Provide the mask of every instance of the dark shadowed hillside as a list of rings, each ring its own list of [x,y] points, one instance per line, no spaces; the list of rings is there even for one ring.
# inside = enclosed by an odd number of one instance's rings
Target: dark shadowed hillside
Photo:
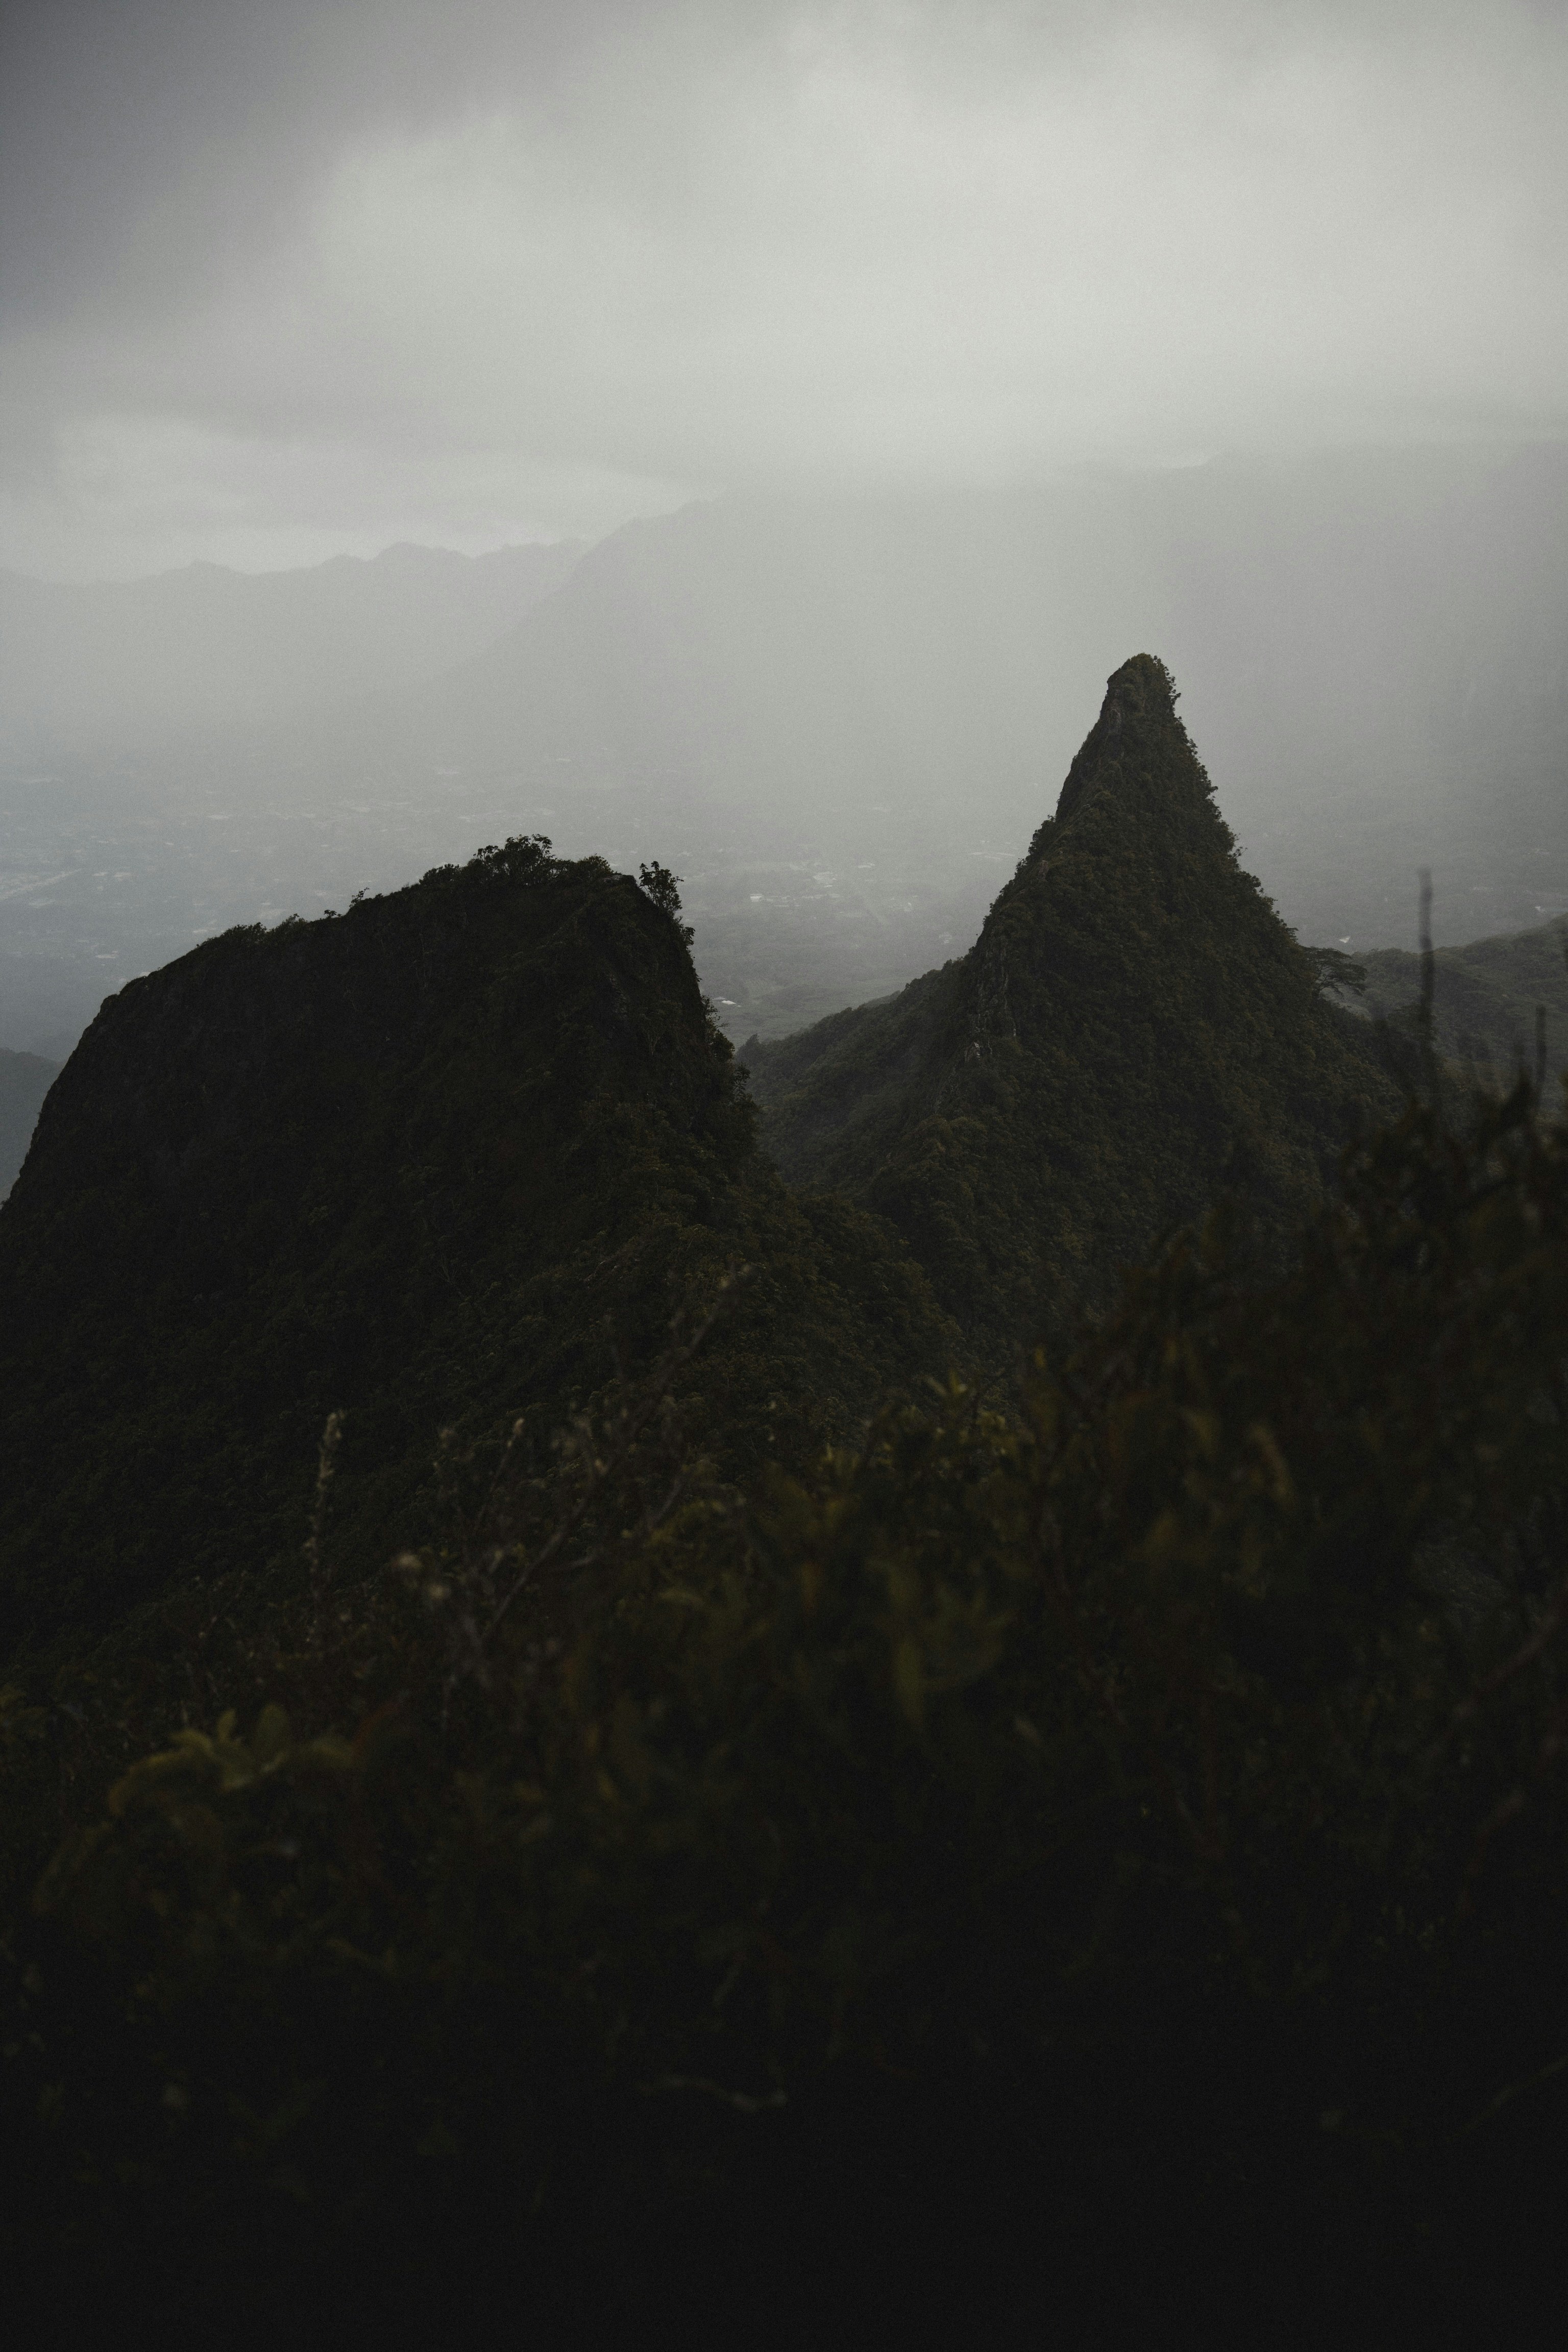
[[[1277,1241],[1317,1198],[1358,1120],[1392,1106],[1394,1093],[1375,1066],[1373,1034],[1322,1002],[1316,968],[1240,864],[1159,661],[1139,656],[1114,673],[1100,714],[1018,871],[999,896],[973,950],[887,1002],[842,1013],[780,1044],[746,1046],[771,1150],[792,1181],[843,1190],[881,1213],[906,1236],[948,1307],[991,1352],[1107,1300],[1119,1265],[1138,1261],[1163,1231],[1201,1216],[1223,1192],[1237,1196]]]
[[[239,2339],[438,2336],[455,2307],[504,2308],[541,2344],[714,2346],[1358,2343],[1392,2310],[1422,2343],[1534,2343],[1563,2290],[1565,1625],[1563,1333],[1568,1303],[1568,1131],[1540,1118],[1529,1083],[1449,1124],[1419,1105],[1353,1151],[1281,1278],[1256,1282],[1219,1234],[1143,1269],[1086,1344],[1003,1417],[957,1384],[878,1420],[862,1444],[727,1497],[694,1465],[686,1507],[650,1530],[623,1475],[603,1499],[612,1552],[551,1594],[552,1496],[530,1480],[507,1549],[518,1609],[496,1618],[488,1540],[458,1508],[392,1573],[337,1581],[328,1609],[251,1577],[151,1610],[116,1643],[11,1661],[0,1692],[0,2034],[6,2279],[87,2341],[111,2295],[172,2344],[247,2322]]]
[[[228,933],[108,1001],[51,1094],[24,1171],[0,1218],[0,1564],[8,1637],[71,1619],[100,1622],[160,1584],[299,1556],[325,1417],[346,1415],[332,1511],[350,1557],[414,1523],[443,1424],[481,1433],[510,1413],[541,1413],[543,1436],[624,1366],[647,1368],[683,1304],[700,1315],[729,1266],[754,1269],[700,1370],[725,1406],[715,1443],[731,1472],[800,1456],[856,1428],[892,1382],[945,1368],[957,1344],[895,1240],[847,1203],[793,1201],[752,1149],[753,1119],[672,917],[598,859],[568,864],[521,841],[333,919]]]

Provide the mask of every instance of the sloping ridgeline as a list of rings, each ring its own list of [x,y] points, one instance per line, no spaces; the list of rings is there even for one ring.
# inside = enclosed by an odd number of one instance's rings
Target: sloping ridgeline
[[[1316,967],[1238,861],[1208,779],[1176,711],[1173,678],[1160,661],[1142,655],[1121,666],[1048,817],[967,956],[918,980],[894,999],[840,1013],[792,1038],[742,1049],[765,1114],[764,1140],[787,1178],[812,1188],[837,1187],[891,1220],[930,1275],[940,1299],[992,1360],[1110,1301],[1119,1267],[1142,1259],[1163,1232],[1202,1216],[1223,1192],[1248,1207],[1265,1248],[1279,1244],[1320,1194],[1359,1120],[1394,1108],[1373,1030],[1322,1001]]]
[[[6,1643],[101,1624],[163,1586],[300,1556],[325,1417],[345,1414],[331,1511],[334,1548],[374,1566],[381,1545],[415,1532],[441,1426],[481,1433],[516,1412],[534,1416],[540,1440],[623,1366],[637,1374],[665,1349],[673,1311],[701,1317],[729,1266],[753,1266],[738,1303],[682,1376],[687,1408],[737,1477],[770,1456],[794,1464],[853,1430],[891,1385],[951,1361],[958,1343],[894,1238],[846,1202],[794,1201],[752,1148],[753,1119],[725,1042],[707,1016],[679,924],[601,860],[560,862],[539,839],[514,842],[334,918],[229,932],[109,1000],[50,1093],[26,1165],[0,1216],[0,1629]],[[702,1397],[723,1397],[721,1430]]]
[[[1538,1014],[1545,1014],[1545,1056],[1548,1071],[1568,1072],[1568,926],[1558,920],[1522,932],[1500,935],[1436,950],[1432,960],[1434,1042],[1441,1054],[1458,1065],[1479,1064],[1506,1087],[1521,1066],[1531,1068],[1536,1056]],[[1406,1029],[1421,991],[1421,958],[1407,950],[1384,948],[1356,959],[1366,974],[1368,1003]]]

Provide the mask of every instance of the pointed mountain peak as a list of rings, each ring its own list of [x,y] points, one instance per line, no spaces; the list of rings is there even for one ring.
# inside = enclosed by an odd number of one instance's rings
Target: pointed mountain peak
[[[1175,709],[1175,682],[1159,659],[1141,654],[1119,667],[1058,799],[967,955],[901,992],[751,1056],[770,1150],[795,1181],[842,1188],[887,1217],[904,1235],[943,1302],[991,1362],[1110,1301],[1121,1265],[1138,1262],[1173,1226],[1196,1222],[1222,1193],[1246,1201],[1268,1245],[1279,1248],[1320,1192],[1359,1116],[1393,1107],[1358,1025],[1322,1005],[1312,968],[1253,877],[1243,871],[1207,775]]]
[[[1100,716],[1074,760],[1060,792],[1054,819],[1058,824],[1074,813],[1097,782],[1110,780],[1110,773],[1137,779],[1151,757],[1168,760],[1171,754],[1183,755],[1192,782],[1208,797],[1211,787],[1176,712],[1177,691],[1172,672],[1157,656],[1141,653],[1121,665],[1109,678]]]

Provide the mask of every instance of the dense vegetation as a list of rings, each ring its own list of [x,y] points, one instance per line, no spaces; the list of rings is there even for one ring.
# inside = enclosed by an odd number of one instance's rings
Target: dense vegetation
[[[229,932],[110,999],[49,1095],[26,1167],[0,1216],[0,1638],[105,1626],[173,1575],[187,1585],[298,1552],[320,1433],[330,1412],[343,1416],[335,1497],[340,1543],[365,1560],[419,1533],[438,1431],[479,1434],[523,1418],[522,1447],[547,1459],[550,1433],[623,1366],[653,1360],[681,1303],[700,1320],[731,1265],[758,1269],[700,1373],[724,1393],[721,1458],[736,1475],[851,1433],[889,1386],[947,1366],[954,1337],[893,1238],[846,1202],[792,1199],[752,1146],[753,1119],[726,1042],[707,1015],[675,916],[599,860],[560,861],[539,840],[515,842],[327,920]]]
[[[1373,1031],[1324,1000],[1319,972],[1239,861],[1176,708],[1173,680],[1159,661],[1139,656],[1111,677],[1102,711],[1018,871],[998,898],[973,951],[887,1002],[834,1016],[795,1038],[744,1048],[765,1118],[764,1141],[793,1181],[844,1191],[889,1219],[929,1274],[939,1298],[992,1359],[1026,1335],[1065,1331],[1082,1307],[1108,1305],[1119,1274],[1226,1191],[1249,1202],[1260,1244],[1276,1249],[1316,1198],[1358,1120],[1392,1112],[1398,1097],[1380,1066]]]
[[[1023,1172],[1033,1071],[1078,1069],[1054,1097],[1110,1124],[1091,1052],[1051,1066],[1038,1024],[1058,937],[1125,994],[1099,1032],[1131,1117],[1164,1106],[1147,1213],[1206,1212],[1127,1276],[1022,1297],[1104,1304],[1005,1389],[951,1370],[964,1345],[889,1223],[830,1193],[791,1195],[754,1151],[750,1108],[689,973],[674,876],[560,863],[535,841],[314,927],[222,940],[110,1007],[58,1086],[0,1233],[12,1363],[53,1383],[5,1407],[22,1474],[4,1527],[12,1660],[0,1698],[0,2020],[11,2178],[0,2240],[14,2293],[40,2270],[68,2319],[118,2305],[168,2335],[433,2329],[498,2309],[573,2342],[1135,2341],[1518,2329],[1563,2283],[1560,2145],[1568,2113],[1568,1131],[1531,1081],[1467,1094],[1434,1052],[1429,990],[1408,1092],[1313,1191],[1311,1151],[1391,1082],[1317,1006],[1315,971],[1237,876],[1229,920],[1260,993],[1233,1020],[1187,953],[1144,907],[1135,938],[1193,1024],[1132,1034],[1124,890],[1076,882],[1047,928],[1026,864],[972,964],[932,976],[899,1018],[983,1046],[1021,1034],[1005,1081],[949,1122],[974,1215],[1051,1199]],[[1055,820],[1085,837],[1118,740],[1171,720],[1164,674],[1130,665]],[[1178,772],[1160,874],[1212,910],[1216,816]],[[1029,1226],[981,1241],[995,1282],[1047,1246]],[[1184,1094],[1137,1055],[1185,1036]],[[1162,802],[1137,760],[1116,771],[1158,834]],[[1119,1251],[1144,1211],[1110,1200],[1102,1231]],[[1268,1039],[1315,1062],[1268,1073]]]
[[[1556,2259],[1568,2016],[1564,2011],[1568,1129],[1538,1118],[1526,1084],[1461,1133],[1419,1108],[1359,1149],[1288,1276],[1259,1286],[1238,1265],[1222,1223],[1169,1250],[1069,1362],[1040,1368],[1018,1418],[987,1414],[961,1385],[883,1418],[863,1445],[736,1496],[690,1460],[682,1507],[645,1537],[638,1510],[690,1443],[644,1392],[623,1396],[544,1486],[503,1476],[488,1513],[360,1582],[328,1582],[261,1616],[220,1592],[202,1640],[172,1617],[142,1656],[114,1647],[6,1703],[13,1873],[79,1819],[7,1938],[11,2113],[32,2116],[13,2259],[48,2242],[90,2294],[112,2275],[175,2312],[289,2309],[335,2293],[358,2314],[481,2280],[637,2336],[656,2310],[698,2336],[742,2309],[749,2340],[805,2341],[832,2309],[887,2341],[950,2295],[973,2326],[1021,2325],[1092,2294],[1102,2320],[1196,2322],[1241,2306],[1278,2341],[1384,2306],[1504,2315]]]

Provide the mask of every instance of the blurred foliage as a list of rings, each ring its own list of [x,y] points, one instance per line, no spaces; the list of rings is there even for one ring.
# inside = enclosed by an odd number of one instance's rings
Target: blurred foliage
[[[544,1471],[521,1444],[449,1483],[445,1519],[375,1576],[340,1574],[332,1562],[329,1444],[303,1581],[261,1610],[238,1582],[195,1647],[135,1659],[121,1640],[6,1691],[5,2062],[17,2153],[9,2260],[48,2258],[89,2298],[110,2280],[162,2314],[414,2313],[421,2297],[505,2293],[518,2316],[563,2305],[582,2330],[768,2341],[1037,2328],[1091,2297],[1100,2329],[1247,2322],[1270,2340],[1316,2342],[1397,2309],[1404,2326],[1523,2322],[1558,2252],[1568,2047],[1568,1135],[1523,1083],[1461,1115],[1415,1104],[1353,1148],[1284,1271],[1262,1275],[1244,1231],[1219,1215],[1160,1253],[1070,1357],[1037,1363],[1023,1409],[998,1414],[956,1378],[794,1475],[766,1465],[742,1496],[715,1475],[689,1370],[744,1308],[743,1281],[680,1321],[658,1359],[564,1426]]]

